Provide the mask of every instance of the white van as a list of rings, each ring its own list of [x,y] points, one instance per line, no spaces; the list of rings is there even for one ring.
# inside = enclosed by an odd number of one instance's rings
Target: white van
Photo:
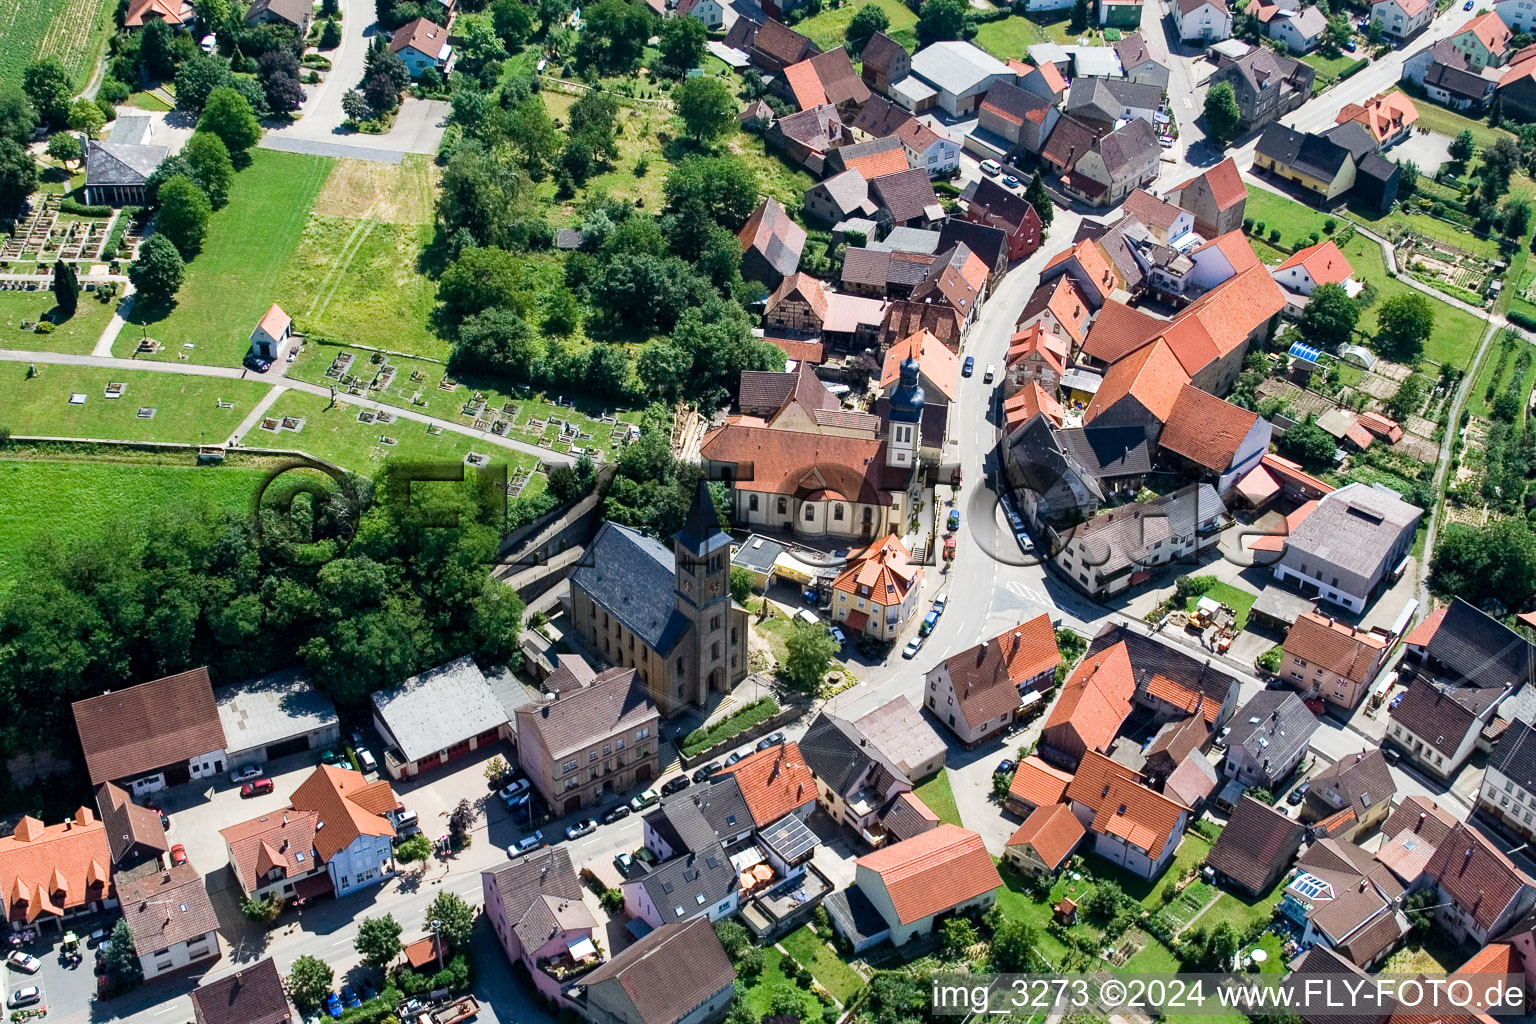
[[[810,625],[817,625],[821,623],[820,618],[814,613],[807,609],[798,609],[793,617]]]

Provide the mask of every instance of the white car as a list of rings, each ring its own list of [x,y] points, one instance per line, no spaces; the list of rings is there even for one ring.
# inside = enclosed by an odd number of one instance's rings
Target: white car
[[[986,368],[984,375],[984,383],[992,383],[996,374],[996,369],[994,365],[989,364]]]
[[[576,822],[566,828],[566,835],[568,839],[573,840],[592,833],[596,831],[598,824],[595,819],[586,819]]]
[[[987,159],[980,162],[980,168],[983,173],[990,176],[995,176],[1001,173],[1002,169],[1000,163],[995,160]]]
[[[262,767],[257,766],[250,766],[231,773],[231,781],[236,784],[245,782],[260,777],[263,773]]]
[[[545,844],[541,831],[536,831],[531,834],[522,838],[507,848],[508,856],[516,857],[529,852]]]
[[[912,659],[920,650],[923,644],[923,637],[915,637],[905,645],[902,656],[906,659]]]
[[[12,1007],[19,1007],[40,1001],[42,997],[41,989],[37,986],[27,986],[13,991],[8,1000],[8,1005]]]
[[[941,616],[947,606],[947,593],[941,593],[934,598],[932,605],[932,610],[938,612]]]
[[[38,958],[19,950],[14,950],[8,955],[7,960],[8,965],[17,970],[29,974],[36,973],[40,967],[40,962]]]
[[[1021,529],[1015,532],[1016,540],[1022,552],[1026,554],[1033,554],[1035,551],[1035,545],[1028,533]]]
[[[519,779],[498,791],[498,795],[504,803],[510,802],[530,788],[531,782],[527,779]]]

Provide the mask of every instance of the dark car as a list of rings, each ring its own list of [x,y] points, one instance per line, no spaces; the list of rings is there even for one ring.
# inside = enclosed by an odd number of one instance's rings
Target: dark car
[[[258,373],[264,373],[268,371],[272,365],[270,361],[260,357],[254,352],[250,352],[243,358],[243,366]]]
[[[755,751],[759,752],[767,750],[774,745],[771,739],[764,737],[755,745]]]
[[[272,778],[258,778],[241,786],[241,796],[245,798],[273,792],[274,784]]]
[[[962,366],[962,376],[967,378],[973,375],[975,363],[974,356],[967,356]]]
[[[343,986],[340,994],[344,1007],[349,1009],[358,1007],[362,1005],[362,1000],[350,984]]]
[[[786,741],[786,735],[782,732],[774,732],[767,738],[770,745],[783,745]]]
[[[621,804],[612,808],[604,814],[601,820],[605,824],[611,824],[629,815],[631,811],[627,805]]]
[[[1290,794],[1287,801],[1291,806],[1299,805],[1302,801],[1311,783],[1307,781],[1295,788]]]
[[[704,781],[713,775],[721,771],[723,766],[717,761],[702,766],[694,771],[692,778],[695,783],[699,783]]]
[[[670,795],[681,791],[691,785],[691,779],[685,775],[681,775],[668,780],[660,788],[662,795]]]
[[[1011,774],[1017,770],[1017,763],[1010,759],[1003,759],[997,765],[994,770],[994,775],[1002,775]]]

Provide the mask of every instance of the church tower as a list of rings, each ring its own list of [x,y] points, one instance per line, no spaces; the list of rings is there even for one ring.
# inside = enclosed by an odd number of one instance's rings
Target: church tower
[[[683,528],[674,536],[675,584],[674,606],[691,626],[677,647],[669,673],[672,695],[701,706],[712,689],[723,692],[745,675],[745,610],[739,610],[740,623],[735,622],[729,582],[731,544],[729,535],[721,529],[708,481],[701,480]]]
[[[916,358],[910,356],[901,363],[898,386],[890,397],[888,414],[889,426],[886,461],[888,466],[895,467],[915,468],[918,464],[921,446],[921,424],[924,401],[924,391],[919,381],[920,365]]]

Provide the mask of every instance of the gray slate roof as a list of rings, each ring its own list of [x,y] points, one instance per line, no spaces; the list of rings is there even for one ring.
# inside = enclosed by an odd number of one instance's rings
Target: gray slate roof
[[[658,719],[660,714],[649,697],[644,683],[634,669],[612,668],[600,674],[587,686],[563,692],[557,699],[519,708],[517,712],[518,731],[533,730],[540,735],[549,758],[557,760],[569,753],[583,749],[592,742]]]
[[[371,696],[376,715],[383,721],[408,761],[415,761],[507,723],[509,719],[504,707],[471,657],[466,655],[445,664],[410,677],[394,688],[374,692]]]
[[[905,777],[875,746],[862,743],[863,737],[852,723],[823,713],[813,723],[798,743],[803,758],[813,774],[835,792],[847,795],[873,765],[898,780]]]
[[[645,823],[679,854],[686,851],[701,852],[716,843],[732,839],[753,828],[753,820],[734,774],[725,773],[717,782],[709,782],[689,788],[665,798],[657,808],[645,816]]]
[[[1164,539],[1192,537],[1198,523],[1226,512],[1225,506],[1213,488],[1207,482],[1181,489],[1147,502],[1138,502],[1115,509],[1112,515],[1098,514],[1078,527],[1074,540],[1082,542],[1094,555],[1098,573],[1110,574],[1127,566],[1144,562],[1153,546]]]
[[[1351,483],[1323,497],[1314,511],[1299,524],[1286,540],[1287,555],[1294,552],[1370,580],[1392,567],[1383,565],[1403,531],[1412,531],[1423,514],[1422,510],[1408,503],[1389,489],[1358,483]]]
[[[634,1010],[633,1024],[674,1024],[714,995],[731,986],[736,974],[708,919],[703,917],[681,924],[666,924],[648,934],[581,979],[590,992],[600,987],[618,989],[613,998],[604,997],[604,1006],[619,1006],[627,1003]]]
[[[973,90],[986,78],[993,75],[1012,75],[1011,68],[985,51],[969,43],[957,41],[932,43],[912,56],[911,71],[939,89],[958,95],[963,95]]]
[[[1066,106],[1067,112],[1081,119],[1085,117],[1100,121],[1113,122],[1120,116],[1122,108],[1155,109],[1161,105],[1162,90],[1154,85],[1133,82],[1125,79],[1093,78],[1079,78],[1071,85]]]
[[[1057,438],[1065,451],[1076,463],[1099,479],[1141,475],[1151,471],[1152,447],[1145,425],[1124,426],[1096,426],[1063,428],[1057,431]]]
[[[337,726],[338,716],[331,700],[308,684],[300,670],[293,668],[225,689],[215,694],[220,719],[226,739],[226,749],[233,753],[282,741],[314,731]]]
[[[142,185],[170,152],[166,146],[138,145],[91,141],[88,145],[86,161],[86,185]]]
[[[673,553],[657,541],[635,530],[606,521],[588,551],[588,556],[571,571],[570,579],[647,645],[663,656],[668,656],[689,628],[688,619],[675,609],[676,570]]]
[[[1276,765],[1289,764],[1299,752],[1305,749],[1311,736],[1319,726],[1317,718],[1293,691],[1286,690],[1265,690],[1258,694],[1240,709],[1234,717],[1228,740],[1228,749],[1243,748],[1256,763],[1261,765],[1267,761]]]
[[[693,851],[673,858],[656,867],[640,881],[662,921],[669,923],[704,914],[729,898],[739,886],[738,875],[720,844],[712,840]]]
[[[1456,674],[1459,682],[1469,685],[1499,689],[1512,684],[1517,685],[1532,680],[1536,649],[1524,637],[1460,598],[1455,598],[1426,648],[1428,655],[1444,668]]]
[[[1149,122],[1137,117],[1100,140],[1098,147],[1107,170],[1113,179],[1120,179],[1133,172],[1150,158],[1155,158],[1160,151],[1156,132]]]
[[[1488,766],[1500,772],[1528,792],[1536,792],[1536,729],[1524,721],[1512,721],[1489,755]]]
[[[867,248],[879,251],[909,253],[934,254],[940,251],[940,232],[908,226],[897,226],[881,241],[870,240],[867,244]]]
[[[1256,152],[1322,180],[1332,181],[1346,160],[1351,158],[1350,151],[1324,136],[1310,133],[1302,134],[1277,123],[1272,123],[1265,128],[1256,145]]]

